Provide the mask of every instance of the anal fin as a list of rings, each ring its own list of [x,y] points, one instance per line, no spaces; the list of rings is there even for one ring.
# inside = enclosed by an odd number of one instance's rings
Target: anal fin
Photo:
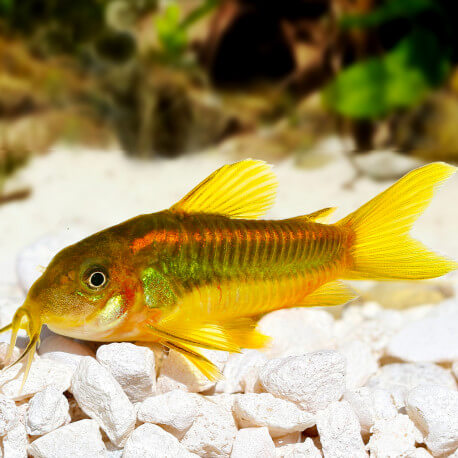
[[[310,294],[306,296],[299,306],[332,306],[344,304],[356,298],[357,295],[350,287],[339,281],[333,281],[322,285]]]

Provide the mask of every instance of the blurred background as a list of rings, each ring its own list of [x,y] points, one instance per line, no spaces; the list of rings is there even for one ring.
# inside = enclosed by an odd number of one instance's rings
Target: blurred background
[[[269,216],[291,216],[338,204],[341,217],[414,167],[435,160],[458,162],[458,3],[452,0],[83,0],[0,0],[0,231],[2,235],[0,268],[4,281],[15,276],[17,252],[37,238],[52,231],[75,231],[64,242],[143,212],[151,212],[169,206],[215,168],[228,162],[249,157],[263,159],[278,165],[280,192],[278,204]],[[444,192],[423,224],[422,240],[453,257],[458,257],[457,218],[454,201],[458,188],[456,179]]]

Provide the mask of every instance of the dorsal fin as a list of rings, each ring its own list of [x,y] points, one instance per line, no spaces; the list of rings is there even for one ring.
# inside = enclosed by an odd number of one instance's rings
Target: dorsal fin
[[[183,213],[198,213],[217,214],[235,218],[255,219],[261,217],[272,205],[276,196],[277,180],[269,165],[263,161],[249,159],[222,167],[214,172],[177,203],[171,207],[172,211]]]
[[[329,207],[314,212],[307,215],[303,215],[288,219],[289,221],[294,220],[300,220],[300,219],[321,223],[323,223],[327,221],[329,216],[336,210],[336,207]]]

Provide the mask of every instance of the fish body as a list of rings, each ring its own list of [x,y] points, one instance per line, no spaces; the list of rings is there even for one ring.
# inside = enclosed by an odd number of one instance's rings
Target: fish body
[[[100,266],[117,264],[119,294],[122,298],[118,320],[105,328],[102,322],[89,332],[86,325],[70,329],[67,322],[52,324],[52,317],[48,317],[48,325],[53,331],[73,337],[104,341],[153,339],[151,333],[144,325],[156,323],[169,313],[178,312],[186,316],[186,305],[194,312],[193,302],[198,294],[200,302],[211,301],[212,312],[218,309],[219,319],[231,320],[240,317],[240,310],[233,304],[243,302],[247,317],[256,316],[292,304],[298,304],[321,285],[341,277],[350,262],[349,252],[351,233],[349,229],[316,223],[306,217],[279,221],[232,219],[217,215],[191,215],[187,217],[168,211],[147,215],[143,215],[89,237],[76,246],[76,251],[85,246],[100,248]],[[46,287],[38,282],[35,289],[46,292]]]
[[[217,369],[202,354],[201,348],[232,351],[265,346],[267,339],[256,330],[256,322],[264,313],[286,307],[342,304],[353,298],[353,292],[337,279],[419,279],[436,277],[456,268],[456,263],[431,252],[408,235],[411,226],[430,201],[436,186],[454,172],[454,167],[438,163],[415,170],[355,212],[333,225],[322,222],[334,210],[330,207],[308,215],[282,220],[257,220],[273,202],[276,184],[269,167],[264,162],[248,160],[221,168],[204,181],[170,209],[137,217],[93,235],[61,251],[30,290],[25,303],[18,311],[9,327],[13,328],[12,346],[19,327],[27,327],[31,340],[23,356],[34,353],[41,325],[45,323],[57,333],[82,339],[102,341],[144,341],[159,342],[184,354],[208,377],[217,377]]]

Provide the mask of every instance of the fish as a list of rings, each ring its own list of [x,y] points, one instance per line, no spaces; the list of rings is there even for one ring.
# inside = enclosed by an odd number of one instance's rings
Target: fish
[[[38,345],[41,327],[45,324],[54,332],[72,338],[102,342],[123,341],[156,342],[183,355],[212,381],[221,376],[217,368],[205,355],[205,349],[238,352],[245,348],[263,348],[270,339],[257,330],[257,322],[265,313],[290,307],[331,306],[346,303],[357,296],[342,280],[421,280],[441,276],[458,268],[456,262],[433,252],[409,235],[412,225],[429,204],[437,188],[456,171],[456,167],[438,162],[415,169],[354,212],[334,223],[327,222],[335,207],[324,208],[310,214],[279,220],[260,219],[273,204],[278,184],[271,167],[263,161],[249,159],[224,166],[214,172],[179,201],[167,210],[141,215],[92,235],[58,253],[30,289],[22,306],[18,308],[11,322],[0,331],[12,330],[11,342],[7,358],[10,362],[19,329],[26,329],[30,341],[20,357],[10,365],[25,361],[25,381]],[[311,190],[303,189],[304,199]]]

